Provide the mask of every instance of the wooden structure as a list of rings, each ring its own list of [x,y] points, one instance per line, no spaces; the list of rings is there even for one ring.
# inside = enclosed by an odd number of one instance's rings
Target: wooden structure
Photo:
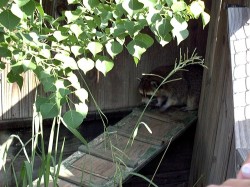
[[[147,73],[155,67],[165,64],[173,64],[175,60],[179,55],[180,47],[184,52],[188,47],[190,52],[196,48],[199,55],[204,56],[205,54],[206,38],[207,35],[206,28],[203,30],[201,21],[192,21],[189,25],[189,37],[178,46],[176,41],[174,41],[164,47],[156,42],[142,57],[140,62],[136,68],[136,66],[131,55],[126,50],[115,58],[115,65],[113,70],[105,77],[100,73],[95,70],[87,73],[86,77],[85,77],[92,92],[92,93],[101,109],[105,112],[110,112],[120,110],[129,110],[140,103],[140,97],[137,90],[138,82],[137,78],[141,77],[142,73]],[[0,122],[4,123],[7,121],[25,119],[32,117],[32,113],[35,91],[37,85],[33,74],[31,73],[24,74],[24,82],[22,90],[19,90],[17,84],[11,84],[7,83],[6,76],[9,70],[7,68],[0,76]],[[42,1],[50,13],[53,6],[50,4],[57,1],[65,1],[63,0],[57,0],[53,1],[49,0]],[[96,113],[96,108],[92,100],[90,98],[88,104],[90,113]],[[149,33],[151,32],[145,28],[145,32]]]
[[[205,186],[212,183],[218,184],[230,177],[235,177],[236,172],[235,165],[235,148],[234,125],[234,109],[233,96],[232,73],[230,61],[231,57],[230,53],[228,27],[227,11],[230,5],[249,6],[249,1],[225,0],[215,0],[212,2],[211,19],[208,36],[207,48],[205,61],[208,68],[203,75],[203,81],[196,133],[191,170],[190,181],[189,186]],[[246,14],[238,14],[242,17],[246,16]],[[238,23],[241,20],[237,20]]]
[[[205,62],[209,69],[204,72],[197,127],[193,153],[191,172],[189,186],[205,186],[212,183],[220,183],[230,177],[235,177],[235,161],[236,157],[240,166],[247,153],[248,144],[245,140],[240,142],[238,137],[242,137],[242,133],[247,126],[241,125],[248,121],[239,122],[235,133],[234,124],[235,120],[234,115],[233,91],[231,62],[229,34],[228,29],[228,9],[231,5],[250,6],[249,0],[205,0],[206,6],[210,11],[211,19],[209,26],[208,39],[206,36],[207,32],[202,31],[202,25],[191,24],[190,29],[190,37],[180,46],[185,48],[188,46],[191,50],[197,47],[199,54],[204,55],[206,50]],[[136,69],[131,57],[125,52],[117,57],[115,69],[104,79],[101,74],[98,82],[97,77],[97,71],[90,72],[87,76],[90,87],[100,106],[105,111],[124,110],[136,106],[139,102],[139,96],[136,90],[137,84],[136,77],[140,77],[141,73],[149,71],[156,66],[161,65],[167,62],[173,62],[178,55],[179,51],[174,42],[163,48],[156,44],[143,56],[140,64]],[[0,94],[0,120],[9,120],[14,118],[18,119],[31,117],[30,108],[33,95],[27,93],[32,93],[35,82],[31,75],[27,75],[23,90],[19,91],[15,84],[9,85],[3,80],[6,74],[2,73],[1,89]],[[96,111],[91,100],[89,103],[91,112]],[[13,93],[14,102],[10,96],[6,98],[7,93]],[[237,148],[237,154],[235,159],[235,151]],[[243,18],[248,14],[242,14]],[[249,51],[249,44],[246,49]],[[237,140],[235,145],[235,139]]]
[[[85,186],[115,186],[131,177],[131,172],[136,172],[148,163],[153,158],[167,147],[169,143],[186,130],[197,118],[197,112],[193,111],[185,112],[175,109],[168,110],[167,112],[161,113],[157,110],[146,111],[140,120],[142,110],[137,109],[130,114],[115,125],[107,128],[107,132],[100,135],[88,144],[88,148],[84,145],[80,146],[78,151],[63,161],[60,172],[60,179],[76,185]],[[132,145],[129,143],[135,126],[138,120],[147,124],[152,131],[151,135],[142,123],[134,140]],[[121,181],[121,175],[123,180]]]

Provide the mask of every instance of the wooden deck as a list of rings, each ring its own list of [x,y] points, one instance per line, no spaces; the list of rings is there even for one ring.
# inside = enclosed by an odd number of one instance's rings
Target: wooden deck
[[[188,128],[197,118],[197,111],[185,112],[175,109],[171,109],[166,112],[162,113],[155,110],[146,111],[140,121],[147,124],[152,131],[151,135],[143,125],[141,125],[132,145],[128,143],[131,138],[132,131],[141,114],[142,110],[136,109],[131,113],[113,126],[108,127],[106,132],[100,135],[88,144],[88,146],[83,145],[78,148],[80,149],[63,161],[60,173],[60,184],[63,186],[73,185],[80,186],[116,186],[132,177],[131,172],[137,172],[157,155],[161,152],[166,149],[170,142],[172,141]],[[122,181],[119,181],[122,177]]]

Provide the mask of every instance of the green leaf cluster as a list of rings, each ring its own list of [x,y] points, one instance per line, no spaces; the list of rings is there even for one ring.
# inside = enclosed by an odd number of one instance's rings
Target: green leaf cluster
[[[66,104],[71,109],[63,115],[63,121],[73,129],[78,127],[86,116],[88,111],[87,103],[88,93],[79,82],[77,72],[83,73],[83,76],[93,69],[100,71],[104,76],[113,69],[116,56],[120,54],[123,50],[127,50],[133,57],[136,64],[138,63],[142,56],[147,50],[156,41],[164,46],[175,38],[178,44],[182,41],[187,38],[189,33],[187,29],[189,19],[195,19],[202,18],[203,26],[207,25],[209,21],[209,16],[205,11],[204,1],[199,0],[195,0],[188,4],[182,0],[112,0],[108,1],[98,0],[68,0],[67,3],[76,5],[75,10],[67,10],[62,13],[62,16],[55,18],[45,13],[41,4],[34,0],[16,0],[12,1],[4,0],[0,0],[0,68],[4,69],[8,63],[11,68],[8,77],[9,82],[17,82],[21,89],[23,82],[22,74],[27,71],[32,71],[36,76],[42,85],[46,93],[47,97],[38,97],[36,101],[37,110],[41,113],[44,119],[56,117],[60,115],[61,107]],[[152,34],[145,33],[145,27],[149,28],[152,32]],[[72,96],[79,99],[73,102],[70,98]]]

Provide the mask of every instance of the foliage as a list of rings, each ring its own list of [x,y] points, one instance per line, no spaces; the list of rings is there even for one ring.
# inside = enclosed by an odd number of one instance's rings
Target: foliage
[[[196,0],[188,4],[181,0],[112,0],[108,1],[100,0],[68,0],[68,4],[76,4],[77,8],[71,11],[69,10],[65,11],[62,16],[55,19],[45,13],[41,4],[34,0],[17,0],[11,1],[5,0],[1,0],[0,7],[0,56],[5,58],[0,62],[0,66],[3,70],[8,63],[11,69],[8,75],[8,82],[17,82],[21,89],[23,82],[22,72],[33,71],[43,86],[45,92],[49,94],[47,98],[40,96],[37,98],[36,105],[38,110],[42,115],[44,119],[58,116],[62,105],[66,103],[71,107],[73,102],[69,99],[69,95],[75,95],[79,100],[73,103],[76,106],[64,114],[63,119],[67,125],[73,128],[77,128],[82,122],[86,115],[88,110],[86,103],[88,96],[88,92],[80,84],[75,70],[81,70],[84,74],[95,68],[105,75],[114,67],[114,58],[126,48],[134,58],[136,64],[138,63],[143,53],[154,43],[154,39],[149,35],[143,32],[144,27],[149,27],[155,37],[156,41],[163,46],[170,42],[175,37],[178,44],[188,36],[187,26],[190,19],[198,19],[201,15],[204,27],[209,22],[209,16],[204,10],[204,1]]]
[[[50,118],[54,118],[50,138],[50,142],[47,155],[44,149],[44,145],[42,145],[42,171],[39,176],[39,184],[43,174],[46,187],[48,184],[50,173],[50,163],[57,157],[52,157],[52,151],[56,121],[59,129],[60,121],[64,125],[86,145],[86,141],[77,130],[77,128],[87,115],[88,109],[86,102],[90,93],[83,76],[95,68],[106,76],[106,75],[115,65],[114,61],[116,56],[126,49],[134,59],[134,63],[138,64],[141,57],[147,50],[156,41],[164,46],[174,39],[176,39],[178,44],[188,37],[189,33],[187,29],[189,20],[201,18],[204,27],[209,21],[209,16],[205,11],[204,1],[198,0],[194,0],[188,4],[183,0],[67,0],[68,4],[72,4],[76,6],[75,10],[67,10],[60,16],[55,18],[45,13],[42,6],[42,0],[39,2],[35,0],[0,0],[0,68],[4,70],[6,66],[11,66],[7,76],[9,83],[17,82],[21,90],[23,83],[23,79],[22,75],[27,71],[32,71],[36,76],[42,85],[47,97],[41,96],[37,97],[35,103],[36,108],[35,115],[39,120],[34,119],[38,125],[33,127],[37,131],[32,136],[32,147],[33,151],[31,161],[24,162],[24,168],[23,173],[27,178],[23,180],[24,184],[28,183],[32,186],[30,177],[33,169],[34,158],[36,151],[38,133],[43,141],[41,118],[45,119]],[[61,117],[61,107],[66,104],[70,109]],[[145,32],[145,28],[149,28],[152,33],[151,35]],[[81,77],[84,85],[81,85],[77,77]],[[71,96],[75,96],[77,100],[72,102]],[[96,104],[99,113],[102,117],[102,113]],[[59,169],[55,173],[55,178],[57,178]],[[57,142],[54,150],[57,152]],[[133,136],[136,136],[136,128]],[[61,155],[58,161],[61,162]]]

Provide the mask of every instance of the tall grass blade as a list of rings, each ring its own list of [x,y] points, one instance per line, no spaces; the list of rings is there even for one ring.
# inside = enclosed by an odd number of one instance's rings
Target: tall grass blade
[[[32,164],[27,161],[24,161],[25,171],[26,169],[26,174],[29,185],[29,187],[32,187],[33,186],[32,175],[32,170],[33,172],[32,168]]]
[[[55,119],[54,117],[51,130],[50,135],[48,148],[48,152],[46,158],[46,162],[44,178],[45,178],[45,184],[44,182],[45,187],[48,187],[49,183],[50,171],[50,164],[53,145],[54,135],[56,121],[56,117]]]
[[[173,137],[172,136],[164,152],[158,165],[157,166],[157,167],[151,179],[151,182],[153,182],[155,176],[162,162],[164,157],[165,157],[165,155],[172,141]],[[150,187],[150,183],[149,186],[147,187]]]
[[[67,125],[64,121],[62,117],[59,117],[62,122],[67,129],[78,138],[81,142],[87,146],[88,146],[88,143],[87,142],[77,130]]]
[[[63,142],[61,149],[59,158],[58,163],[56,169],[55,181],[57,181],[59,176],[61,163],[62,163],[62,159],[64,150],[65,139],[64,137]],[[54,187],[56,187],[56,185],[54,182]]]
[[[159,187],[149,179],[146,177],[140,174],[133,172],[129,172],[130,175],[133,175],[141,178],[148,182],[155,187]]]
[[[14,177],[14,179],[16,186],[17,187],[19,186],[18,181],[14,167],[13,163],[11,163],[12,172]]]

